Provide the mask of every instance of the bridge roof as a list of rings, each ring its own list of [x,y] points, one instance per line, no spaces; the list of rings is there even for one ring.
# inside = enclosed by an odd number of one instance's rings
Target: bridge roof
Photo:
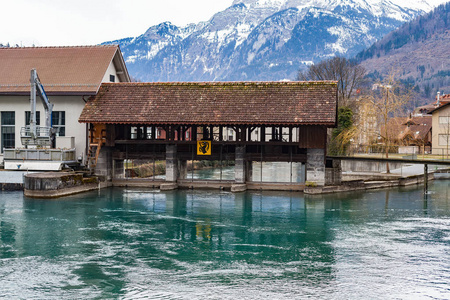
[[[134,124],[187,124],[210,125],[314,125],[335,126],[337,113],[337,83],[330,81],[318,82],[243,82],[177,83],[103,83],[97,95],[90,98],[78,120],[83,123]]]

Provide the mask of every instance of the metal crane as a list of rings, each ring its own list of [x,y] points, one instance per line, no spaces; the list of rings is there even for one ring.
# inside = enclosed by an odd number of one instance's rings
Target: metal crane
[[[76,158],[76,150],[73,146],[69,149],[59,149],[55,148],[55,135],[56,131],[52,127],[52,115],[53,105],[49,100],[35,69],[32,69],[30,79],[31,87],[30,102],[31,108],[29,124],[21,128],[21,141],[25,148],[3,149],[4,157],[4,168],[7,170],[23,170],[56,171],[60,170],[65,166],[69,166],[74,167],[78,165]],[[45,126],[41,126],[37,125],[36,110],[36,93],[41,98],[45,111]],[[30,148],[27,146],[35,146]]]
[[[21,141],[24,146],[32,145],[41,146],[52,146],[54,138],[55,131],[52,127],[52,118],[53,104],[49,100],[47,96],[43,86],[38,76],[36,69],[32,69],[31,72],[30,82],[31,84],[30,103],[31,107],[30,118],[30,125],[21,128]],[[38,93],[42,101],[45,111],[45,126],[37,126],[36,121],[36,93]]]

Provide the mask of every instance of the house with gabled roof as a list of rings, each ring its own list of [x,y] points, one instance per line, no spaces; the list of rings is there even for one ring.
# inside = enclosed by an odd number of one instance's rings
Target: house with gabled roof
[[[103,82],[129,82],[130,78],[122,55],[118,45],[107,45],[103,46],[35,47],[13,48],[0,48],[0,141],[2,154],[4,148],[21,148],[20,129],[30,123],[30,69],[36,69],[41,82],[50,101],[53,105],[52,123],[56,131],[56,147],[76,148],[77,157],[85,158],[88,140],[86,125],[78,123],[78,119],[88,98],[96,95]],[[38,125],[44,121],[44,107],[38,99],[36,120]]]
[[[383,126],[380,132],[387,132],[387,137],[382,136],[382,140],[389,139],[391,144],[399,147],[399,153],[416,153],[414,154],[428,152],[431,146],[432,138],[432,117],[429,115],[417,116],[404,117],[394,117],[388,120],[387,131]]]
[[[436,102],[435,101],[436,108],[429,113],[432,114],[433,137],[432,148],[432,154],[437,155],[443,155],[448,156],[450,149],[450,95],[446,95],[442,96],[438,95]]]

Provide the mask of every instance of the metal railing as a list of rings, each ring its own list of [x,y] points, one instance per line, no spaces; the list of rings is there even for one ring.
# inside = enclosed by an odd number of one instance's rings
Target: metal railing
[[[20,132],[22,145],[30,145],[47,146],[51,146],[51,132],[52,128],[50,127],[36,126],[36,136],[32,131],[31,126],[24,126],[26,127],[22,127]]]
[[[419,160],[417,161],[427,160],[434,161],[432,160],[445,161],[450,160],[450,147],[449,150],[443,147],[419,146],[407,146],[397,145],[387,146],[379,144],[373,145],[349,145],[344,154],[333,155],[329,152],[329,156],[351,157],[358,158],[373,158],[386,159],[386,152],[387,154],[387,159],[400,160]]]
[[[51,161],[61,161],[65,162],[70,161],[68,162],[76,161],[76,149],[69,149],[65,150],[61,149],[4,149],[4,160],[28,160]]]

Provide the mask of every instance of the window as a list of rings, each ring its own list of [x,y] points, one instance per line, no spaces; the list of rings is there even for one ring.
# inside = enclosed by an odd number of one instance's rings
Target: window
[[[438,138],[438,142],[439,146],[447,146],[450,141],[450,135],[446,134],[439,134]]]
[[[115,82],[115,75],[110,75],[110,82]]]
[[[1,151],[3,152],[4,147],[5,148],[15,148],[15,112],[1,112]]]
[[[131,134],[130,138],[133,139],[138,139],[139,131],[140,131],[140,127],[131,127]]]
[[[439,124],[444,124],[446,125],[450,123],[449,120],[450,122],[450,116],[440,116],[439,119]]]
[[[228,141],[233,141],[234,139],[234,129],[230,128],[227,129],[228,133]]]
[[[52,126],[56,131],[56,136],[65,136],[65,111],[53,111],[52,114]]]
[[[25,125],[28,126],[30,125],[31,112],[29,111],[25,111]],[[36,125],[40,125],[40,111],[36,111]]]

